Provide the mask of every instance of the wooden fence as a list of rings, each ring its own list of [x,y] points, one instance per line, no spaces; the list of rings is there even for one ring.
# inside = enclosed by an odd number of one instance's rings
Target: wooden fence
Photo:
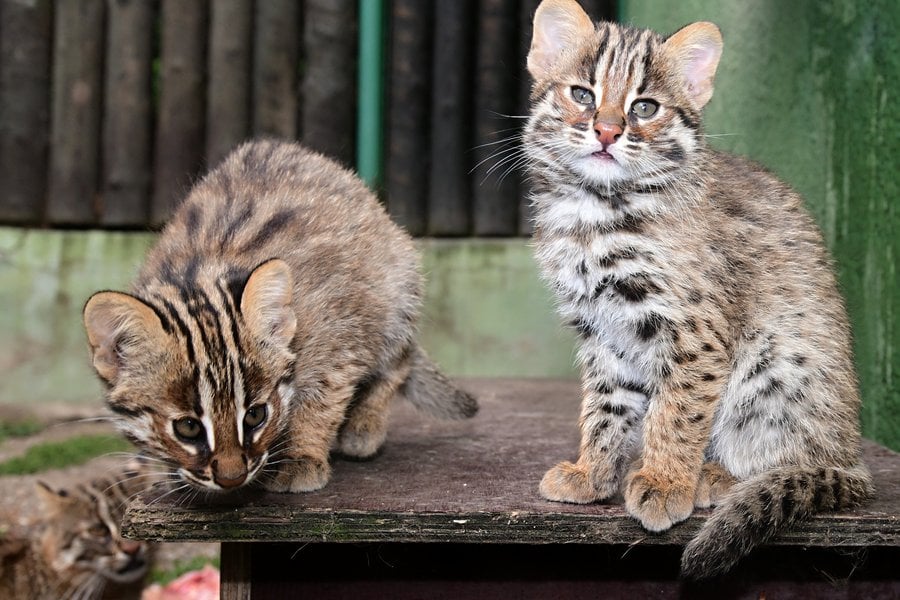
[[[145,228],[160,226],[195,178],[241,141],[257,135],[296,139],[353,166],[356,143],[358,0],[0,0],[0,224],[53,227]],[[383,176],[381,193],[392,215],[415,235],[515,235],[529,232],[520,174],[501,161],[513,150],[501,140],[514,137],[526,109],[529,84],[524,68],[533,12],[539,0],[395,0],[387,2]],[[611,17],[611,0],[583,2],[595,17]]]

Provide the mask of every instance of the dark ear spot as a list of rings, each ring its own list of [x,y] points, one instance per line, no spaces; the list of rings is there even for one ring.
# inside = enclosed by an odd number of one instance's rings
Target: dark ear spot
[[[275,345],[288,348],[296,330],[296,318],[293,307],[293,279],[288,264],[281,259],[273,259],[262,264],[251,273],[244,288],[241,300],[241,312],[248,327],[257,339],[273,342]]]
[[[91,348],[93,365],[98,374],[111,385],[115,383],[129,350],[144,347],[148,344],[159,345],[167,337],[158,316],[153,309],[143,302],[126,294],[115,292],[100,292],[93,295],[84,306],[83,321]]]
[[[578,3],[574,0],[544,0],[537,9],[534,17],[532,41],[527,59],[527,67],[531,75],[537,80],[549,79],[559,66],[560,60],[567,51],[579,46],[581,41],[594,33],[594,24]]]

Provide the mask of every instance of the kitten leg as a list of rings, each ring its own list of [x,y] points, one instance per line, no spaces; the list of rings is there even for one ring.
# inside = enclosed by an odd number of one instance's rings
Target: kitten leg
[[[326,485],[331,475],[329,460],[330,451],[354,391],[354,385],[345,385],[340,387],[327,389],[317,397],[305,398],[295,406],[289,436],[289,445],[284,457],[278,456],[279,470],[276,475],[264,484],[265,488],[274,492],[307,492],[320,489]]]
[[[381,447],[386,437],[387,432],[390,403],[409,372],[409,362],[389,373],[379,372],[366,379],[357,386],[357,392],[351,404],[345,421],[338,435],[338,449],[341,454],[358,459],[366,459],[374,457]]]
[[[634,424],[638,419],[646,397],[638,392],[603,384],[595,386],[585,394],[580,421],[581,439],[579,458],[575,463],[564,461],[547,471],[540,484],[540,493],[548,500],[576,503],[588,503],[606,499],[618,492],[623,466],[630,448],[629,442]]]
[[[718,505],[734,484],[736,480],[722,465],[716,462],[707,462],[702,467],[695,494],[694,505],[697,508],[707,508]]]
[[[644,421],[644,432],[641,467],[627,474],[624,493],[626,508],[649,531],[662,531],[687,518],[693,512],[697,486],[703,463],[703,454],[708,443],[715,408],[720,397],[722,373],[718,374],[711,361],[699,360],[691,366],[663,382],[659,391],[651,400]]]

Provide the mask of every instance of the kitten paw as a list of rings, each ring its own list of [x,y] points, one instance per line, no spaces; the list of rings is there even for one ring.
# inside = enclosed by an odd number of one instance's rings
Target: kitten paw
[[[265,489],[273,492],[286,493],[311,492],[320,489],[326,485],[330,478],[331,470],[330,466],[327,462],[307,457],[303,457],[281,465],[281,470],[268,482],[264,484]]]
[[[626,509],[631,515],[641,522],[642,526],[649,531],[660,532],[685,519],[692,513],[694,506],[694,487],[678,483],[643,470],[631,472],[626,479],[624,496]]]
[[[615,494],[617,490],[616,482],[606,482],[598,486],[592,482],[587,468],[579,464],[564,461],[559,463],[545,473],[538,489],[544,498],[552,501],[585,504],[603,500]]]
[[[732,475],[718,463],[709,462],[703,465],[698,482],[695,494],[694,503],[695,507],[700,508],[707,508],[718,505],[721,500],[729,491],[736,481]]]
[[[382,431],[375,433],[367,431],[362,432],[345,429],[340,434],[338,441],[338,452],[344,456],[359,460],[365,460],[373,458],[378,454],[380,449],[386,438],[386,431]]]

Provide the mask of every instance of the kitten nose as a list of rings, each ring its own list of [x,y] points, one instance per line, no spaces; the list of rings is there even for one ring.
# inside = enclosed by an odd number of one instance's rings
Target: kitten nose
[[[621,136],[623,132],[623,128],[619,124],[600,121],[595,121],[594,128],[597,139],[604,147],[604,148],[615,143]]]
[[[130,540],[126,540],[122,539],[118,544],[121,551],[131,556],[133,556],[138,553],[141,548],[140,542]]]
[[[242,454],[237,456],[226,455],[212,461],[211,466],[215,483],[224,488],[231,488],[239,486],[246,480],[247,476],[246,457]]]

